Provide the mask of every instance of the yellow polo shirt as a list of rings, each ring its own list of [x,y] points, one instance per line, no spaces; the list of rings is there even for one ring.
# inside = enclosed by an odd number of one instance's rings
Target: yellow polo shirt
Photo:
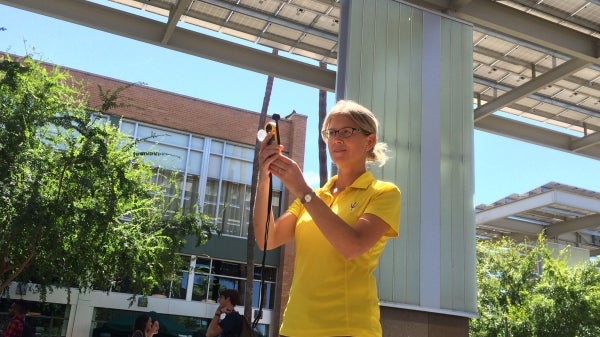
[[[280,331],[281,335],[293,337],[314,337],[337,336],[378,337],[382,335],[380,321],[379,302],[375,278],[373,274],[388,238],[398,236],[399,229],[401,192],[393,183],[376,180],[370,172],[365,172],[347,188],[334,198],[329,191],[337,179],[337,175],[333,177],[322,187],[314,192],[339,216],[350,226],[354,225],[361,216],[366,213],[376,215],[388,224],[389,228],[382,238],[370,249],[361,256],[348,261],[332,246],[322,234],[298,198],[287,210],[297,217],[295,232],[296,251],[293,278],[288,301]]]

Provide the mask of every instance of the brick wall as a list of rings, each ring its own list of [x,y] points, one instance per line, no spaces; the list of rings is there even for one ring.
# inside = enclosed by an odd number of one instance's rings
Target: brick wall
[[[120,93],[120,101],[129,107],[121,107],[110,110],[108,114],[121,116],[125,118],[166,127],[244,144],[254,145],[258,128],[259,113],[160,90],[141,85],[133,85]],[[283,116],[279,124],[282,143],[295,161],[303,164],[306,125],[307,117],[299,114],[293,114],[289,116]],[[78,81],[82,83],[89,94],[89,107],[97,108],[101,105],[99,85],[105,93],[130,84],[125,82],[71,69],[65,69]]]

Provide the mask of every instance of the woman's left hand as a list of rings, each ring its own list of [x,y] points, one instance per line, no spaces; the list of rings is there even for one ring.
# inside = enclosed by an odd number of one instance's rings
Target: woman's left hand
[[[269,169],[275,176],[279,178],[292,194],[299,197],[311,190],[310,186],[306,183],[299,165],[292,159],[284,155],[279,155],[277,159],[271,163]]]

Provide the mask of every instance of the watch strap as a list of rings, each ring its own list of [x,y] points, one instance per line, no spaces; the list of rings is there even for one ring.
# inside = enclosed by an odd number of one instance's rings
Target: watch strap
[[[312,201],[312,199],[316,197],[316,193],[314,191],[310,191],[312,192],[306,194],[300,198],[301,203],[304,204],[308,203]]]

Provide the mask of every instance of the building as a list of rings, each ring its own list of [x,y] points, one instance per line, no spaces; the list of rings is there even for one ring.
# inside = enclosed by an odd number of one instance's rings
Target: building
[[[598,17],[593,15],[599,4],[594,1],[500,1],[380,0],[374,1],[324,0],[283,1],[272,0],[220,1],[162,0],[113,0],[111,6],[88,1],[55,0],[52,6],[33,0],[0,0],[10,5],[160,46],[336,92],[337,98],[351,98],[382,114],[377,117],[386,121],[385,140],[394,146],[399,160],[384,169],[380,177],[394,182],[406,193],[403,202],[402,234],[384,253],[377,275],[382,303],[382,326],[392,336],[468,336],[468,319],[477,315],[475,271],[475,222],[473,212],[473,150],[472,135],[475,128],[594,158],[600,158],[598,91],[593,85],[598,77]],[[211,30],[336,66],[338,71],[303,64],[184,28],[190,26]],[[497,110],[529,120],[540,121],[581,132],[577,137],[501,116]],[[164,20],[147,20],[145,13],[159,14]],[[113,4],[123,5],[129,10],[113,9]]]
[[[154,150],[173,155],[149,158],[154,165],[156,183],[169,185],[169,177],[175,172],[179,189],[168,189],[167,197],[178,201],[179,206],[184,208],[196,205],[222,228],[223,235],[213,238],[207,245],[196,248],[192,242],[181,251],[181,258],[191,268],[181,271],[179,281],[170,285],[170,289],[156,289],[156,294],[131,302],[131,294],[113,291],[107,293],[99,290],[81,294],[75,289],[71,290],[70,301],[66,289],[58,289],[48,295],[46,300],[50,305],[42,306],[34,305],[32,320],[43,336],[91,336],[94,329],[109,319],[135,312],[154,311],[187,322],[197,330],[207,326],[214,313],[219,289],[228,288],[245,289],[247,260],[246,256],[253,158],[259,119],[258,113],[149,88],[142,85],[132,85],[120,95],[127,100],[128,107],[115,109],[109,118],[120,123],[121,131],[140,141],[140,150]],[[267,253],[264,273],[265,277],[266,298],[260,327],[265,334],[278,330],[280,313],[282,284],[288,283],[284,266],[286,261],[284,248]],[[282,117],[279,123],[281,139],[289,156],[302,165],[303,161],[307,117],[293,113]],[[75,70],[67,69],[75,79],[84,83],[90,95],[90,107],[100,106],[99,87],[106,91],[131,84]],[[251,299],[253,308],[257,308],[260,285],[262,252],[255,248],[255,262],[254,293]],[[273,207],[276,214],[287,205],[289,200],[278,180],[274,179]],[[39,301],[39,294],[13,284],[9,290],[10,299],[21,298],[28,301]]]
[[[183,250],[181,257],[191,266],[191,271],[181,271],[181,283],[172,286],[130,306],[129,294],[96,292],[81,294],[74,290],[69,304],[65,291],[58,291],[48,296],[48,302],[57,304],[53,311],[34,317],[39,325],[52,328],[51,336],[67,335],[84,336],[114,315],[130,311],[154,311],[172,316],[187,317],[201,327],[212,315],[218,287],[244,289],[247,219],[249,207],[249,185],[254,141],[259,118],[256,113],[136,85],[129,88],[124,93],[132,107],[115,111],[114,120],[121,119],[121,130],[137,139],[155,134],[153,141],[140,144],[142,149],[154,149],[177,155],[177,159],[157,162],[162,168],[156,170],[156,183],[163,183],[170,172],[177,172],[182,194],[170,196],[180,201],[182,207],[196,203],[216,221],[222,225],[224,235],[197,249],[191,245]],[[600,252],[598,219],[600,197],[598,193],[556,183],[549,183],[522,195],[511,195],[491,205],[481,205],[476,208],[477,233],[482,237],[509,235],[518,239],[527,237],[531,240],[544,229],[558,249],[570,244],[575,259],[585,259]],[[281,311],[285,303],[285,283],[290,281],[289,265],[285,263],[291,260],[289,252],[284,249],[268,254],[267,279],[268,298],[263,323],[264,331],[275,332]],[[301,164],[304,151],[306,116],[293,114],[281,120],[283,143],[289,144],[290,155]],[[87,83],[92,98],[91,107],[100,104],[95,93],[99,84],[103,89],[114,89],[127,83],[82,72],[69,70],[74,77]],[[10,289],[12,298],[37,299],[37,295],[15,285]],[[275,208],[282,209],[288,200],[277,185]],[[253,307],[257,307],[258,281],[255,281]],[[221,212],[226,203],[234,210],[230,212]],[[258,267],[260,253],[255,260]]]
[[[585,261],[600,255],[600,193],[555,182],[551,182],[522,194],[513,194],[488,205],[480,205],[475,208],[477,232],[478,237],[484,239],[494,239],[501,236],[507,236],[518,242],[526,241],[533,242],[541,234],[545,235],[549,247],[556,250],[569,247],[569,263],[576,263]]]

